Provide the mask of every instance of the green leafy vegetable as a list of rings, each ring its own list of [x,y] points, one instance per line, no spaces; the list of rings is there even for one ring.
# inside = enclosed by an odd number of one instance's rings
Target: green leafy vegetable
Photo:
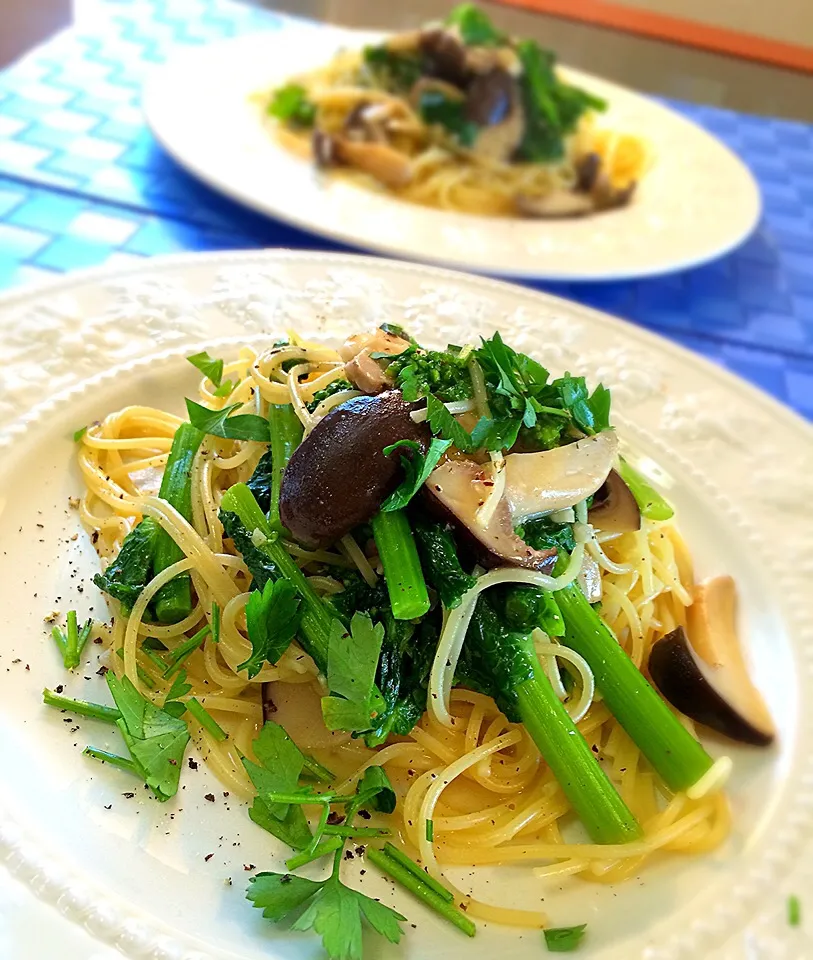
[[[138,773],[152,790],[159,801],[166,801],[177,793],[181,766],[186,748],[190,738],[186,725],[183,721],[159,708],[142,696],[126,676],[119,680],[112,672],[108,672],[106,678],[113,698],[121,716],[117,723]]]
[[[365,771],[358,788],[357,793],[360,806],[371,804],[375,810],[383,813],[390,814],[394,812],[396,804],[396,796],[391,783],[386,773],[381,766],[369,766]]]
[[[356,612],[351,621],[350,632],[346,631],[343,625],[336,620],[329,642],[327,679],[331,695],[322,699],[323,717],[328,728],[361,731],[369,729],[373,715],[382,709],[384,705],[381,695],[375,688],[375,678],[385,630],[381,624],[374,624],[369,616]]]
[[[444,402],[451,402],[470,398],[473,392],[467,357],[458,346],[448,345],[446,350],[439,351],[427,350],[421,347],[401,329],[385,323],[382,328],[410,341],[410,347],[401,354],[387,361],[387,372],[401,390],[405,399],[410,402],[432,393]]]
[[[170,688],[165,697],[162,709],[167,713],[176,718],[182,718],[187,709],[187,706],[183,699],[192,690],[192,685],[187,682],[187,675],[185,670],[181,669],[176,675]]]
[[[559,552],[560,557],[565,553],[570,554],[575,547],[572,524],[568,523],[559,524],[547,517],[541,517],[527,520],[515,530],[517,535],[536,550],[546,550],[555,547]]]
[[[238,671],[246,669],[250,678],[255,677],[267,661],[275,665],[295,637],[301,617],[299,609],[300,603],[295,586],[287,580],[279,580],[275,582],[268,581],[262,590],[252,592],[245,609],[248,638],[252,646],[251,656],[237,667]]]
[[[252,414],[232,415],[234,411],[244,405],[238,403],[227,406],[219,410],[211,410],[186,398],[187,411],[191,422],[202,433],[228,439],[268,442],[270,438],[268,421],[262,417]]]
[[[85,426],[78,429],[74,432],[73,437],[74,442],[78,443],[82,440],[87,432],[88,428],[89,427]]]
[[[94,575],[93,582],[98,588],[120,602],[124,608],[125,612],[129,612],[146,585],[152,578],[152,560],[159,527],[152,518],[146,517],[126,537],[118,554],[102,573]]]
[[[393,51],[385,45],[380,46],[369,46],[364,49],[363,58],[365,67],[375,85],[391,93],[400,94],[408,92],[421,76],[421,62],[417,53]]]
[[[314,394],[312,399],[307,405],[309,412],[313,413],[316,409],[323,401],[340,392],[355,390],[356,388],[346,379],[340,378],[331,382],[328,386]]]
[[[471,434],[471,445],[473,449],[484,449],[492,451],[510,450],[516,442],[522,422],[518,419],[496,420],[482,417],[475,426]]]
[[[418,105],[418,111],[423,121],[429,125],[435,124],[442,126],[462,147],[472,147],[480,129],[474,121],[468,119],[466,113],[466,103],[464,99],[450,96],[440,89],[424,89],[420,94]]]
[[[442,440],[434,437],[425,456],[421,454],[420,445],[415,441],[403,440],[384,448],[383,452],[387,457],[397,449],[406,449],[410,451],[410,456],[400,455],[401,462],[405,475],[404,479],[396,489],[384,502],[381,507],[382,512],[402,509],[419,491],[437,465],[440,459],[451,444],[451,440]]]
[[[428,582],[438,593],[445,609],[453,609],[459,605],[463,595],[475,585],[476,578],[462,569],[454,541],[449,531],[440,524],[429,520],[416,512],[412,519],[414,531],[423,568]]]
[[[268,106],[267,110],[270,115],[280,120],[297,126],[310,127],[314,125],[316,114],[316,106],[308,97],[306,89],[298,84],[290,83],[274,91],[272,98]]]
[[[447,17],[446,24],[458,28],[463,43],[469,46],[496,46],[506,42],[506,36],[495,28],[487,14],[472,3],[463,3],[454,8]]]
[[[586,924],[582,924],[577,926],[557,928],[548,928],[543,931],[545,941],[548,952],[570,952],[576,950],[584,936],[586,928]]]

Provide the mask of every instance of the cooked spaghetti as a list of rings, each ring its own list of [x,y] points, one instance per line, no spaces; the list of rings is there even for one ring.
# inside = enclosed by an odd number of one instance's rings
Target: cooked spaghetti
[[[651,160],[649,148],[640,136],[599,126],[597,115],[607,107],[603,100],[565,82],[554,67],[554,56],[531,40],[516,40],[499,32],[482,12],[467,3],[453,12],[446,22],[389,38],[382,45],[338,53],[327,66],[295,78],[272,94],[267,107],[282,143],[322,167],[335,168],[368,187],[386,190],[403,199],[428,206],[492,216],[574,217],[627,204]]]
[[[202,354],[189,359],[204,372],[198,403],[188,402],[189,421],[151,406],[129,406],[88,427],[77,457],[86,485],[79,509],[106,569],[96,582],[109,594],[113,626],[103,634],[111,671],[147,702],[182,716],[205,761],[229,791],[255,803],[251,817],[294,847],[296,864],[318,856],[328,835],[336,851],[336,802],[348,813],[371,768],[381,768],[396,799],[377,827],[346,828],[349,836],[398,836],[420,877],[434,878],[472,917],[526,927],[546,927],[547,915],[480,898],[453,885],[447,867],[526,863],[541,882],[568,874],[603,883],[627,879],[657,854],[701,854],[718,846],[730,832],[729,808],[722,786],[731,764],[725,756],[713,763],[697,741],[693,721],[670,710],[639,671],[655,670],[654,651],[691,637],[704,657],[700,608],[722,632],[711,594],[727,589],[725,578],[696,585],[690,556],[665,501],[619,457],[609,419],[609,393],[568,375],[553,381],[539,364],[494,338],[481,344],[427,351],[397,327],[351,337],[339,352],[296,336],[260,351],[246,346],[227,364]],[[267,811],[295,801],[294,786],[271,788],[256,772],[265,759],[256,739],[270,728],[331,782],[321,807],[317,792],[304,795],[318,824],[310,842],[296,844]],[[770,721],[755,708],[750,722],[735,703],[717,719],[729,733],[732,715],[770,735]],[[398,879],[393,855],[371,850]],[[657,676],[665,695],[670,689],[668,670]],[[366,699],[353,694],[367,673]],[[325,645],[319,639],[319,617],[328,624]]]

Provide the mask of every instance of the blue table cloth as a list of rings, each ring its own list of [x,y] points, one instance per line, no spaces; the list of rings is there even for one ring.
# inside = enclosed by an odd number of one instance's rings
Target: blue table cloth
[[[255,248],[276,246],[341,250],[337,245],[246,210],[196,182],[163,153],[144,125],[139,106],[140,86],[146,71],[164,60],[177,47],[204,43],[260,29],[291,29],[291,21],[255,7],[223,0],[80,0],[77,23],[0,74],[0,289],[79,268],[178,251]],[[733,370],[808,417],[813,417],[813,126],[784,120],[751,116],[717,108],[672,101],[671,105],[722,139],[748,163],[762,187],[765,210],[758,232],[739,250],[710,265],[664,278],[618,283],[533,285],[627,318],[655,330]]]

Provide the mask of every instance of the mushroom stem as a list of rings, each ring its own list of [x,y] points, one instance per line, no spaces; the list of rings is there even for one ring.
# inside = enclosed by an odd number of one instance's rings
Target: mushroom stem
[[[712,759],[688,731],[635,666],[611,632],[592,608],[577,585],[573,584],[556,592],[555,597],[565,623],[565,634],[561,641],[582,655],[593,672],[597,686],[610,710],[671,790],[687,790],[696,784],[713,765]]]

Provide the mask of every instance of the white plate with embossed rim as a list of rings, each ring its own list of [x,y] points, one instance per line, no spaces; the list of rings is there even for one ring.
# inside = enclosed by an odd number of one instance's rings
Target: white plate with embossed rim
[[[765,752],[726,746],[736,763],[731,789],[734,831],[723,849],[703,858],[661,860],[636,879],[610,889],[574,881],[541,884],[525,869],[479,871],[478,888],[497,902],[543,903],[555,924],[588,923],[590,934],[579,955],[604,960],[692,960],[696,958],[786,960],[813,955],[811,934],[786,924],[787,897],[813,890],[813,636],[813,599],[809,592],[813,515],[799,509],[812,495],[813,435],[809,426],[760,392],[685,350],[621,321],[566,301],[488,280],[378,259],[288,252],[183,256],[78,276],[0,299],[0,545],[0,766],[0,859],[37,894],[17,920],[10,957],[38,945],[31,956],[58,955],[62,941],[54,935],[47,903],[129,957],[156,960],[301,960],[322,955],[314,938],[275,929],[243,900],[248,867],[279,869],[282,851],[204,771],[185,770],[178,799],[160,806],[130,779],[80,756],[83,745],[116,746],[92,720],[74,724],[40,704],[41,688],[67,682],[42,620],[56,608],[106,617],[105,605],[88,580],[96,568],[95,554],[67,500],[82,488],[73,460],[73,429],[129,402],[172,405],[196,382],[184,356],[204,346],[223,355],[231,344],[262,341],[290,327],[329,340],[384,320],[403,323],[432,346],[491,334],[497,327],[515,347],[533,353],[555,372],[568,368],[611,386],[618,429],[636,463],[673,499],[700,573],[731,572],[740,586],[743,634],[754,671],[780,729],[778,746]],[[519,960],[540,956],[540,935],[484,925],[471,943],[368,871],[361,889],[397,906],[413,922],[399,950],[368,939],[368,959],[448,960],[463,953],[484,960],[507,950]],[[67,693],[92,699],[105,695],[93,659],[67,686]]]
[[[178,162],[211,187],[256,210],[321,235],[368,250],[500,276],[569,281],[603,281],[657,275],[696,266],[727,253],[746,239],[759,219],[761,203],[758,187],[745,165],[719,141],[672,110],[620,86],[574,70],[564,71],[571,81],[606,99],[611,106],[602,123],[648,137],[657,160],[641,183],[633,203],[623,209],[580,219],[540,221],[484,217],[427,208],[359,187],[342,178],[321,176],[310,161],[294,156],[279,144],[263,114],[264,94],[293,76],[324,64],[339,47],[359,47],[382,36],[326,26],[317,30],[290,25],[279,30],[226,41],[178,54],[148,78],[143,99],[146,117],[156,137]]]

